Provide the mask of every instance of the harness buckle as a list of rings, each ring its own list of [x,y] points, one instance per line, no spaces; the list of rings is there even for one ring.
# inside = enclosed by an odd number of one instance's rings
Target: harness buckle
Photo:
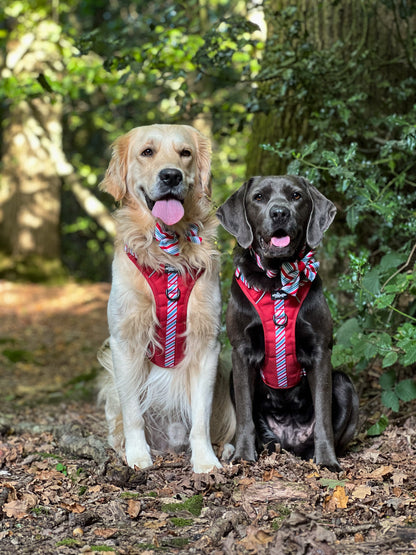
[[[278,290],[274,290],[276,291],[271,292],[271,296],[272,300],[278,300],[283,299],[287,297],[287,293],[284,291]]]
[[[277,328],[278,327],[282,327],[282,328],[287,326],[288,320],[287,315],[285,314],[279,316],[275,314],[273,316],[273,321]]]
[[[169,291],[167,288],[165,292],[168,300],[174,302],[172,301],[177,301],[180,297],[180,289],[178,288],[177,287],[176,291],[169,292]]]

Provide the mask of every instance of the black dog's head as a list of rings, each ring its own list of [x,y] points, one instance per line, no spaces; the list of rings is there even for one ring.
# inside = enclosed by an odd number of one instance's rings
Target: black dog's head
[[[314,249],[320,242],[324,233],[335,217],[336,209],[332,203],[304,178],[295,176],[252,177],[218,209],[217,215],[224,228],[236,238],[240,246],[245,249],[251,246],[264,259],[290,259],[296,256],[305,244]]]

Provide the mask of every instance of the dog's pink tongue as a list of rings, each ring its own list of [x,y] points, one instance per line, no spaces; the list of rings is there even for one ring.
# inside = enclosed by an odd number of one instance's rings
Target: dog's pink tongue
[[[282,237],[272,237],[271,239],[271,243],[273,246],[282,248],[288,246],[290,242],[290,238],[289,236],[286,236]]]
[[[157,218],[161,219],[166,225],[172,225],[180,221],[184,215],[184,209],[182,203],[177,200],[173,199],[167,200],[161,200],[156,202],[152,210],[152,214]]]

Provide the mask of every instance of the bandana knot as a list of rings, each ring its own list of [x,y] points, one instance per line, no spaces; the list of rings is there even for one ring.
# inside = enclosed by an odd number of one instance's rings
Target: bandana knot
[[[179,238],[178,233],[166,231],[157,221],[155,225],[154,237],[162,250],[173,256],[179,256]],[[199,231],[199,228],[197,224],[190,224],[189,229],[185,232],[185,236],[188,241],[197,244],[202,243],[202,238],[198,235]]]
[[[299,255],[300,259],[293,262],[283,262],[281,268],[280,275],[282,286],[280,291],[289,295],[295,296],[297,294],[301,280],[306,280],[312,282],[316,277],[319,266],[319,262],[314,259],[315,251],[313,250],[306,252],[306,248],[304,248]],[[271,278],[277,277],[278,272],[273,270],[265,270],[257,253],[252,250],[258,266],[265,271],[267,276]]]

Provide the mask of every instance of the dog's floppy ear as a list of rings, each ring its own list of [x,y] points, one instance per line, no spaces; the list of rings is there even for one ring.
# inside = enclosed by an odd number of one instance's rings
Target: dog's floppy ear
[[[211,143],[209,139],[204,136],[198,131],[193,128],[191,128],[194,132],[197,145],[196,159],[199,181],[202,190],[207,196],[211,196]]]
[[[321,193],[310,183],[306,179],[302,178],[303,182],[307,185],[312,201],[312,208],[307,228],[306,241],[311,248],[315,248],[321,242],[324,232],[328,229],[335,217],[336,211],[335,205]]]
[[[228,232],[234,236],[241,247],[247,248],[252,244],[253,238],[252,230],[247,218],[245,203],[247,190],[253,179],[251,179],[244,183],[236,192],[232,194],[222,206],[220,206],[216,213],[222,225]]]
[[[129,134],[119,137],[112,145],[112,156],[104,178],[100,185],[100,189],[112,195],[116,201],[120,201],[126,196],[127,190],[128,155],[130,143],[130,136]]]

